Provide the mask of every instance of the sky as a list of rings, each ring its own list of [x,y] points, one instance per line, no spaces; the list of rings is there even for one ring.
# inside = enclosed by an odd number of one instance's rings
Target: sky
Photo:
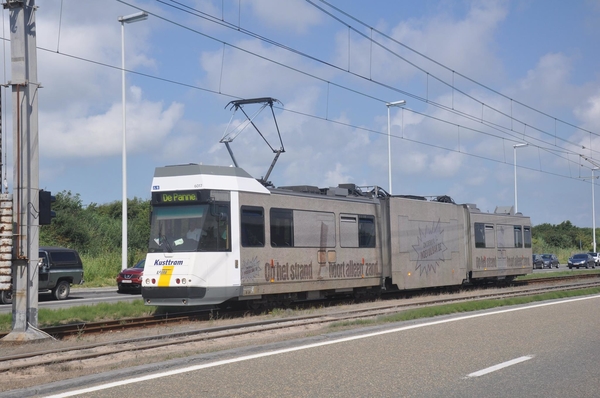
[[[342,0],[37,0],[36,22],[39,95],[40,187],[53,192],[68,191],[79,196],[84,205],[122,200],[122,118],[121,25],[117,17],[147,11],[148,20],[124,25],[125,46],[127,149],[127,197],[149,199],[154,168],[167,165],[197,163],[228,166],[234,163],[221,140],[228,133],[234,138],[230,145],[238,165],[258,179],[266,174],[275,154],[252,126],[236,130],[247,118],[227,104],[235,100],[268,97],[276,99],[272,114],[269,106],[260,113],[260,103],[243,106],[272,148],[279,149],[278,126],[284,149],[268,179],[276,186],[305,185],[328,187],[344,183],[388,189],[388,103],[405,99],[405,107],[390,107],[392,193],[433,197],[447,194],[457,203],[475,203],[484,213],[515,204],[515,152],[518,211],[530,217],[533,224],[570,222],[581,227],[593,226],[592,195],[599,198],[598,181],[591,179],[593,167],[600,166],[600,3],[596,1],[522,0],[474,1]],[[2,88],[3,105],[5,169],[10,191],[12,176],[12,130],[10,89]],[[10,35],[9,12],[3,9],[3,79],[10,82]],[[514,150],[513,144],[529,144]]]

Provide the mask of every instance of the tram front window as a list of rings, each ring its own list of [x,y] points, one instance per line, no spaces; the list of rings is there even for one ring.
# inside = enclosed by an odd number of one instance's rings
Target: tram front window
[[[212,204],[185,206],[157,206],[153,208],[151,220],[151,231],[149,245],[149,252],[214,252],[231,251],[229,205]]]

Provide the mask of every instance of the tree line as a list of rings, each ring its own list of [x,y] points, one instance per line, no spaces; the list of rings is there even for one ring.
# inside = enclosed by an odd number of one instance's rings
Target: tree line
[[[582,228],[574,226],[570,221],[564,221],[557,225],[546,223],[532,227],[532,233],[534,252],[536,252],[536,247],[546,247],[564,249],[575,249],[583,251],[593,251],[593,228]],[[538,253],[544,250],[537,250]]]
[[[73,194],[69,191],[63,191],[55,195],[56,200],[52,205],[52,209],[56,212],[56,216],[49,225],[40,226],[40,245],[69,247],[92,257],[98,257],[108,254],[121,252],[122,232],[122,201],[116,201],[105,204],[92,203],[84,207],[79,194]],[[127,200],[128,238],[129,266],[142,253],[147,252],[150,229],[149,221],[150,213],[150,200],[135,198]]]

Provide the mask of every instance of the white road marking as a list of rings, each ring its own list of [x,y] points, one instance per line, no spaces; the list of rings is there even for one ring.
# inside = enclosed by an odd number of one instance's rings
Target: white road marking
[[[199,365],[138,377],[123,380],[99,385],[97,386],[62,393],[46,397],[47,398],[64,398],[87,393],[160,378],[224,365],[239,362],[308,349],[362,339],[393,333],[465,320],[531,309],[573,302],[600,298],[600,295],[594,295],[559,301],[536,304],[529,306],[516,308],[512,308],[489,312],[469,315],[396,328],[392,329],[317,343],[251,355]]]
[[[482,376],[507,367],[529,360],[533,358],[533,356],[524,356],[508,361],[495,365],[467,375],[467,377],[477,377]]]

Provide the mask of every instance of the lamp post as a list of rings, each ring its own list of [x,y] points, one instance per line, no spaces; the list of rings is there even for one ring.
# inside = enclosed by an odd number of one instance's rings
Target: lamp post
[[[599,169],[599,167],[595,167],[591,169],[592,173],[592,209],[593,231],[593,252],[596,252],[596,233],[595,214],[595,199],[594,195],[595,187],[595,180],[594,171]]]
[[[514,199],[515,207],[515,214],[518,213],[517,196],[517,151],[516,153],[517,148],[519,148],[524,147],[528,145],[527,143],[523,143],[519,144],[515,144],[513,145],[514,153],[514,189],[515,201]]]
[[[393,102],[386,103],[387,111],[387,119],[388,125],[387,123],[388,135],[388,182],[389,194],[392,195],[392,178],[391,155],[391,137],[390,114],[390,107],[401,107],[406,104],[406,100],[402,100]]]
[[[147,12],[139,12],[126,16],[122,16],[118,17],[118,20],[121,24],[121,30],[122,82],[122,269],[127,269],[127,263],[128,245],[127,238],[127,201],[126,144],[126,95],[125,72],[125,31],[124,27],[125,23],[131,23],[145,20],[149,17]]]

